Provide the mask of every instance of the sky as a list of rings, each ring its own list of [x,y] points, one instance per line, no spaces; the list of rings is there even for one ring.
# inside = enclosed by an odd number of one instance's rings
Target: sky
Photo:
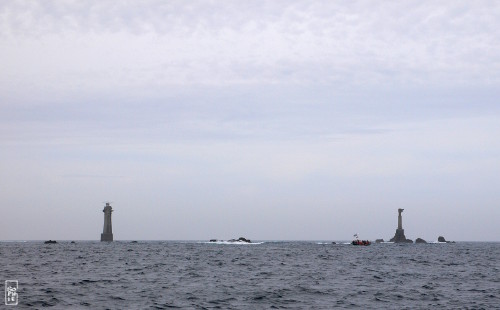
[[[0,240],[99,240],[103,227],[104,202],[112,202],[114,240],[201,240],[245,237],[257,240],[349,240],[356,232],[362,239],[392,238],[397,227],[397,208],[403,208],[403,226],[407,238],[437,240],[438,235],[456,241],[498,241],[500,234],[500,1],[231,1],[0,1]]]

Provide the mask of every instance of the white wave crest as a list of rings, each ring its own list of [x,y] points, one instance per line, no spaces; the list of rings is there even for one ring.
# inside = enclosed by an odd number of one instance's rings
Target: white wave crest
[[[242,241],[225,241],[222,240],[213,242],[215,241],[209,242],[211,241],[203,242],[201,243],[210,244],[214,244],[231,245],[257,245],[265,243],[263,242],[250,242],[250,243]]]

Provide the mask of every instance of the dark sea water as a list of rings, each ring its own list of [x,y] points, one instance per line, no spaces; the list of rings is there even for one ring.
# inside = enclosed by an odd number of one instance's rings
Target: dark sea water
[[[48,244],[41,242],[0,242],[0,274],[3,280],[19,280],[19,305],[8,308],[105,309],[165,309],[169,308],[230,309],[328,309],[337,308],[386,309],[500,309],[500,243],[410,244],[376,244],[365,246],[311,242],[266,242],[258,244],[214,244],[199,242],[116,242],[108,243],[79,241]]]

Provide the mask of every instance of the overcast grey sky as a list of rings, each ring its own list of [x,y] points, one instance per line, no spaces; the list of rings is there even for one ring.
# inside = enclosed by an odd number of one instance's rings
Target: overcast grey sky
[[[500,236],[500,1],[300,1],[1,1],[0,11],[0,240],[99,239],[103,223],[103,202],[112,201],[115,240],[152,239],[170,240],[244,237],[267,240],[349,240],[355,232],[365,239],[392,238],[397,226],[397,208],[404,208],[403,224],[407,238],[434,240],[440,235],[452,240],[498,240]]]

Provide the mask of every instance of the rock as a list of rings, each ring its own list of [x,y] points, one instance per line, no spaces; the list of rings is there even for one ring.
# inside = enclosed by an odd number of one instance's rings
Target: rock
[[[416,243],[427,243],[424,239],[420,238],[417,238],[415,242]]]
[[[376,239],[375,243],[376,241],[376,243],[380,243],[384,242],[384,239]]]
[[[138,243],[138,241],[134,241],[136,240],[132,241],[130,242],[132,243]]]
[[[76,241],[71,241],[72,244],[76,243],[74,242]]]
[[[332,242],[331,244],[338,244],[336,242]]]
[[[58,243],[54,240],[48,240],[50,241],[45,241],[44,244],[54,244]]]
[[[457,243],[454,241],[447,241],[443,236],[439,236],[438,238],[438,242],[454,243]]]
[[[249,239],[243,238],[245,237],[241,237],[237,239],[231,239],[226,242],[240,242],[251,243],[251,240]]]
[[[232,239],[225,241],[231,243],[240,242],[251,243],[251,240],[243,237],[241,237],[237,239]],[[209,242],[213,242],[214,243],[220,241],[224,242],[224,240],[212,239],[210,239]]]
[[[413,243],[413,240],[409,239],[405,239],[404,243]]]

